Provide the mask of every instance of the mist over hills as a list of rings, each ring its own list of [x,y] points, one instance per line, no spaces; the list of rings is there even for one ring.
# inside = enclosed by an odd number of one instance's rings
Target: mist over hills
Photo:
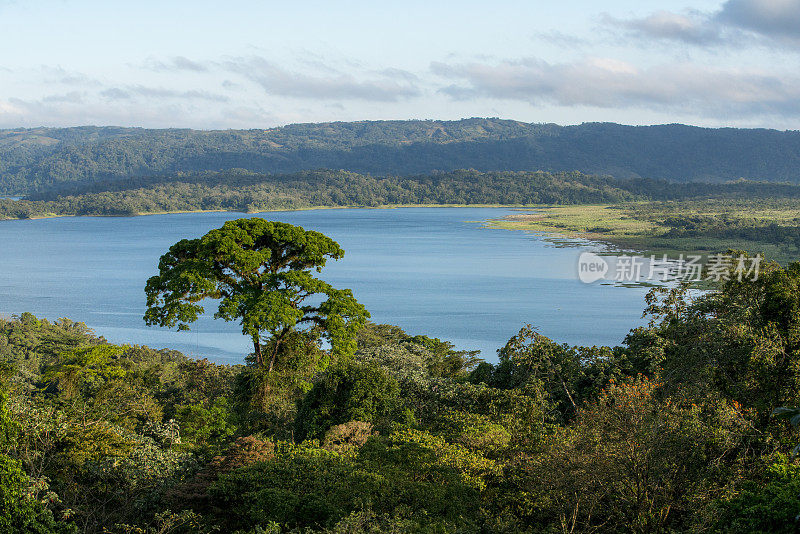
[[[47,128],[0,130],[0,194],[17,195],[153,175],[166,176],[209,171],[222,172],[237,169],[266,174],[295,172],[312,169],[340,169],[379,176],[408,176],[463,169],[486,171],[574,171],[625,178],[651,178],[682,182],[721,182],[744,178],[749,180],[800,183],[800,132],[759,129],[711,129],[676,124],[652,126],[628,126],[610,123],[589,123],[573,126],[527,123],[509,120],[476,118],[457,121],[382,121],[299,124],[264,130],[236,130],[214,131],[179,129],[156,130],[137,128],[105,127]]]

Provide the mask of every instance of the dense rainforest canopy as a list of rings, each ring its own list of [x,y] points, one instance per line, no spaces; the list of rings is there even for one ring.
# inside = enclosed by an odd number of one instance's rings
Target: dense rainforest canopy
[[[51,323],[27,313],[0,322],[0,360],[3,368],[0,404],[0,524],[5,532],[177,533],[350,532],[795,532],[800,503],[800,468],[789,454],[800,438],[788,422],[772,416],[774,408],[800,406],[800,265],[767,264],[756,281],[733,279],[700,296],[684,287],[652,290],[646,302],[650,325],[632,330],[620,347],[576,347],[558,343],[526,325],[501,349],[496,365],[484,362],[444,341],[404,332],[398,327],[368,323],[355,334],[356,353],[321,357],[327,351],[315,336],[298,333],[281,346],[273,372],[265,378],[252,357],[243,365],[217,365],[169,351],[109,344],[80,324],[64,319]]]

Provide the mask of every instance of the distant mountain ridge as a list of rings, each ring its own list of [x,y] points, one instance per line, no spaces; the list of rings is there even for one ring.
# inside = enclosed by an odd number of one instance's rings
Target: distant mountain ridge
[[[800,132],[757,129],[711,129],[676,124],[652,126],[627,126],[611,123],[589,123],[573,126],[527,123],[510,120],[473,118],[456,121],[377,121],[298,124],[264,130],[230,130],[212,131],[181,129],[156,130],[137,128],[95,127],[14,129],[0,130],[0,192],[7,195],[57,189],[61,186],[146,176],[242,169],[259,173],[287,173],[313,169],[340,169],[379,176],[395,175],[404,176],[472,168],[481,171],[576,171],[625,178],[645,177],[682,182],[705,181],[716,182],[740,179],[800,183]]]

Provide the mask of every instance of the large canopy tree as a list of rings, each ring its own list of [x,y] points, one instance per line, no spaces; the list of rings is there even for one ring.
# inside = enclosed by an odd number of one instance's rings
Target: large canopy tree
[[[220,300],[214,317],[230,321],[238,319],[242,327],[242,332],[253,340],[256,365],[271,371],[282,343],[292,331],[313,329],[330,342],[332,353],[347,354],[355,350],[354,334],[365,322],[369,315],[364,306],[357,302],[349,289],[339,290],[314,276],[313,271],[320,272],[328,258],[341,259],[345,253],[338,243],[319,232],[305,230],[298,226],[256,218],[247,218],[227,222],[199,239],[183,240],[174,245],[160,258],[158,275],[149,279],[146,284],[147,310],[144,319],[148,325],[175,327],[183,331],[205,311],[199,302],[207,298]],[[262,353],[262,344],[268,342],[271,349],[268,366]]]

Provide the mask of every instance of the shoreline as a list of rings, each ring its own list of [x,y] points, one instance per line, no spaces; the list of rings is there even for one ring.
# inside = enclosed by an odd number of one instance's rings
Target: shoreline
[[[83,217],[126,218],[160,215],[204,213],[240,213],[244,215],[252,215],[260,213],[286,212],[343,209],[391,209],[414,208],[496,208],[519,209],[535,209],[539,206],[533,205],[474,204],[388,204],[375,206],[358,206],[354,205],[340,206],[331,205],[296,208],[279,208],[248,212],[231,209],[187,210],[175,210],[144,212],[140,212],[133,214],[118,215],[88,214],[84,215],[66,214],[51,214],[39,215],[23,218],[0,218],[0,222],[7,221],[32,220],[60,218]]]
[[[798,260],[799,252],[782,243],[735,236],[690,236],[672,235],[671,228],[662,224],[661,218],[671,214],[666,212],[659,216],[640,216],[635,209],[648,203],[630,203],[623,204],[557,205],[538,206],[538,213],[521,213],[487,221],[487,227],[506,230],[536,232],[554,241],[561,239],[579,239],[602,244],[609,248],[609,253],[634,253],[644,255],[697,255],[705,257],[730,250],[742,250],[755,254],[760,254],[783,265]],[[772,211],[760,214],[759,221],[777,223],[788,222],[787,218],[796,215],[792,209],[781,213]],[[742,212],[732,212],[737,215]],[[751,212],[745,215],[753,216]]]
[[[627,249],[634,248],[626,240],[633,238],[641,239],[659,237],[653,234],[647,235],[642,224],[630,224],[609,228],[600,226],[606,224],[613,227],[612,222],[618,222],[621,217],[603,217],[605,212],[620,211],[624,208],[620,204],[555,205],[549,204],[518,208],[521,213],[487,221],[488,228],[516,231],[536,232],[552,238],[581,239]],[[655,232],[660,228],[650,227],[646,231]],[[604,231],[591,231],[595,229]]]

